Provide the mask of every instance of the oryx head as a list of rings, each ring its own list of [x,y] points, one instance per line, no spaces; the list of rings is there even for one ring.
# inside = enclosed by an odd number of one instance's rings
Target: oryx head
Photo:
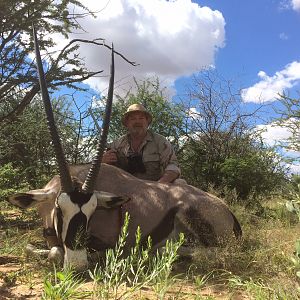
[[[88,259],[87,261],[86,240],[86,232],[89,221],[97,206],[111,207],[118,205],[128,199],[120,197],[115,197],[106,193],[99,192],[94,190],[95,184],[100,168],[103,153],[106,142],[112,106],[114,78],[114,51],[112,46],[111,59],[111,65],[109,86],[105,116],[101,138],[99,140],[96,155],[86,179],[83,185],[71,177],[54,120],[52,108],[48,92],[44,73],[35,29],[33,27],[33,32],[37,65],[39,77],[39,81],[46,113],[48,125],[50,132],[53,144],[58,165],[61,184],[61,189],[58,193],[55,201],[54,218],[54,225],[57,236],[61,239],[64,249],[64,266],[70,265],[79,270],[87,267]]]

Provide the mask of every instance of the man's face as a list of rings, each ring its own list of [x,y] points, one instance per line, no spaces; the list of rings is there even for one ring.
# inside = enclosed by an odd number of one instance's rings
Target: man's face
[[[126,122],[126,126],[128,130],[131,135],[139,135],[137,136],[145,135],[146,132],[148,127],[148,120],[146,116],[147,115],[142,112],[131,112],[127,118]]]

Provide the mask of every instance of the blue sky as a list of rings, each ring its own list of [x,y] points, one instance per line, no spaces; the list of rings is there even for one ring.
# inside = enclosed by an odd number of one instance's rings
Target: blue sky
[[[300,1],[283,1],[265,0],[239,1],[235,0],[227,1],[205,1],[196,1],[202,5],[206,5],[213,9],[221,11],[226,23],[225,28],[226,36],[225,47],[219,50],[215,59],[215,66],[222,74],[228,77],[234,77],[239,73],[242,84],[246,87],[252,87],[261,81],[261,77],[257,76],[259,72],[264,72],[269,80],[272,78],[276,81],[276,74],[285,72],[290,65],[300,63]],[[258,124],[259,128],[267,129],[263,136],[268,143],[272,145],[278,141],[284,140],[289,134],[285,129],[269,125],[263,126]],[[294,76],[296,80],[284,78],[291,83],[292,87],[284,86],[284,90],[294,97],[299,97],[298,91],[300,90],[300,68],[298,68],[289,76]],[[268,99],[267,103],[271,103],[275,106],[280,105],[273,99]],[[299,173],[300,167],[296,165],[291,168]],[[293,157],[299,157],[299,153],[287,153]],[[248,105],[254,105],[253,102],[248,102]],[[270,117],[275,115],[270,111]]]
[[[217,10],[221,11],[226,23],[225,27],[226,35],[226,46],[217,53],[216,58],[216,67],[224,73],[231,75],[240,73],[244,74],[245,80],[250,86],[258,81],[257,73],[262,70],[271,76],[276,72],[282,70],[285,66],[293,61],[300,61],[300,8],[298,12],[289,7],[283,7],[283,2],[271,0],[263,0],[241,1],[236,0],[214,1],[209,1],[203,0],[198,2]]]
[[[96,18],[85,18],[80,21],[85,31],[72,33],[69,38],[81,38],[92,39],[102,37],[109,44],[113,42],[116,50],[140,64],[138,67],[133,67],[117,58],[116,62],[118,91],[127,90],[132,84],[132,78],[142,79],[151,76],[158,76],[161,80],[174,94],[182,82],[206,66],[213,66],[224,77],[229,79],[238,78],[238,84],[244,88],[242,95],[246,106],[252,107],[262,102],[276,104],[276,94],[285,91],[294,95],[300,88],[300,0],[254,0],[250,1],[232,0],[110,0],[81,0],[82,3],[95,12]],[[104,49],[83,45],[80,50],[85,59],[86,64],[90,69],[103,68],[107,75],[109,68],[109,53]],[[271,127],[271,124],[264,124],[266,131],[263,138],[271,144],[288,136],[288,132],[278,128]],[[107,87],[107,77],[90,79],[86,83],[93,89],[102,93]],[[66,41],[61,37],[56,37],[60,48]]]

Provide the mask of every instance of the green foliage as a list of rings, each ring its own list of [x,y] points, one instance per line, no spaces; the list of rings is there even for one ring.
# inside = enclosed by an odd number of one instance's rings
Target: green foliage
[[[8,163],[0,167],[0,201],[10,195],[20,190],[24,190],[28,189],[28,183],[24,180],[22,172],[21,173],[19,169],[13,168],[12,163]]]
[[[260,196],[267,195],[276,190],[284,181],[285,176],[283,170],[277,169],[278,165],[274,163],[276,161],[267,159],[268,155],[267,151],[258,151],[255,153],[248,153],[248,155],[241,157],[230,157],[224,160],[224,162],[220,164],[220,172],[223,179],[221,183],[231,189],[235,189],[240,199],[247,199],[251,194],[255,197]]]
[[[300,129],[300,98],[294,98],[290,97],[283,93],[278,99],[282,104],[281,108],[275,112],[281,116],[275,121],[276,125],[287,129],[291,134],[286,139],[281,141],[281,146],[285,147],[288,150],[296,151],[300,151],[299,131]],[[298,158],[291,158],[291,160],[299,160],[299,156]]]
[[[213,139],[213,142],[220,145],[227,145],[226,148],[222,147],[217,148],[219,151],[215,154],[209,150],[210,148],[207,144],[205,138],[198,140],[191,140],[185,144],[184,150],[179,157],[183,171],[184,177],[190,183],[208,191],[211,185],[218,190],[223,188],[227,195],[229,190],[236,192],[236,201],[245,200],[251,196],[254,200],[261,196],[266,196],[277,190],[281,189],[286,183],[285,169],[281,163],[281,159],[270,149],[266,148],[262,145],[249,137],[232,138],[231,143],[228,142],[228,136],[224,133],[220,133],[216,139]]]
[[[62,272],[57,272],[55,269],[54,275],[50,274],[44,281],[44,289],[42,297],[43,300],[55,300],[82,299],[86,299],[91,296],[91,292],[81,291],[80,289],[84,281],[77,275],[73,271],[69,270],[65,270]]]
[[[153,256],[152,249],[151,238],[148,239],[146,247],[141,246],[141,233],[140,228],[137,229],[135,245],[128,256],[124,253],[124,248],[126,243],[126,239],[128,235],[128,225],[131,217],[126,212],[124,224],[122,228],[119,240],[114,249],[110,249],[106,251],[106,257],[104,266],[100,267],[97,265],[93,272],[89,271],[91,277],[99,287],[96,291],[97,297],[101,299],[108,299],[111,294],[117,295],[121,286],[126,285],[128,289],[121,295],[122,299],[134,292],[146,286],[153,286],[157,294],[164,295],[172,279],[170,278],[173,265],[178,257],[177,253],[179,248],[184,243],[184,238],[182,234],[177,242],[167,241],[163,253],[158,251]]]
[[[12,122],[0,127],[0,165],[4,166],[8,165],[13,173],[9,175],[7,170],[1,170],[6,172],[1,180],[2,184],[1,186],[3,190],[11,189],[15,190],[24,187],[40,188],[47,182],[56,171],[55,158],[47,125],[44,110],[40,101],[34,101],[25,109],[21,118],[17,118]],[[70,107],[70,103],[64,98],[59,98],[53,102],[55,116],[62,140],[65,154],[67,159],[71,162],[76,158],[79,159],[78,148],[76,144],[78,134],[77,130],[78,124],[74,117],[74,113]],[[9,176],[6,180],[6,176]]]
[[[285,291],[279,290],[281,289],[275,290],[267,285],[261,278],[255,280],[252,278],[244,280],[241,277],[237,276],[233,276],[228,280],[229,282],[229,287],[233,289],[243,289],[248,292],[247,293],[250,297],[250,295],[254,297],[253,299],[259,300],[272,299],[279,299],[277,300],[285,299],[289,299],[291,300],[294,299],[286,295]]]
[[[245,111],[245,107],[239,92],[230,80],[226,81],[215,71],[208,70],[200,73],[194,77],[194,81],[188,88],[189,99],[182,99],[187,106],[188,116],[186,138],[179,156],[184,178],[191,184],[207,190],[211,185],[218,189],[222,188],[234,190],[239,200],[244,199],[251,195],[254,201],[258,196],[267,195],[284,183],[285,177],[284,169],[281,165],[282,160],[273,150],[264,146],[258,132],[253,129],[253,121],[256,117],[257,111]]]

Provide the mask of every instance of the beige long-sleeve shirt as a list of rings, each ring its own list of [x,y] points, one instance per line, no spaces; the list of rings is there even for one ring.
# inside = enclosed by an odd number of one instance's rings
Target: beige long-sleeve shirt
[[[163,136],[148,130],[145,138],[138,150],[138,153],[133,151],[130,145],[130,135],[125,135],[109,144],[109,148],[116,151],[118,161],[116,165],[121,168],[131,173],[138,178],[156,181],[160,179],[164,172],[168,170],[178,173],[178,177],[180,174],[180,170],[177,158],[173,148],[169,141]]]

